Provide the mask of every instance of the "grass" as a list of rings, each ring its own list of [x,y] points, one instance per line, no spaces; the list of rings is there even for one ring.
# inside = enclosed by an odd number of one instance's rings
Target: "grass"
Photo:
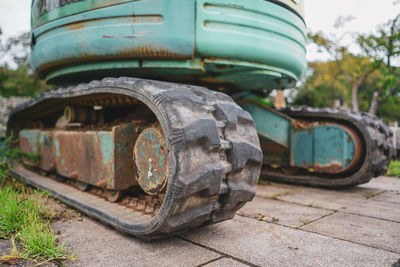
[[[40,264],[51,261],[62,263],[63,260],[69,259],[73,259],[73,256],[67,254],[64,243],[60,244],[57,236],[51,228],[50,223],[52,216],[52,212],[46,209],[40,204],[39,199],[47,199],[50,195],[46,192],[43,193],[26,186],[22,183],[16,180],[11,174],[9,166],[5,159],[17,159],[22,156],[35,160],[35,157],[22,152],[17,149],[9,149],[4,143],[0,145],[0,239],[10,239],[13,247],[9,255],[4,255],[0,257],[0,261],[7,262],[18,260],[32,260]]]
[[[389,165],[387,173],[388,176],[391,176],[400,177],[400,161],[393,160]]]

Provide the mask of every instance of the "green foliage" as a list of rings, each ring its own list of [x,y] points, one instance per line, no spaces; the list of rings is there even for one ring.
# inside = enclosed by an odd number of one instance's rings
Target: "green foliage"
[[[40,213],[40,208],[39,204],[35,201],[31,199],[22,199],[19,191],[10,186],[5,187],[0,189],[0,238],[8,238],[13,235],[19,232],[28,225],[35,223],[42,223]]]
[[[42,223],[40,224],[36,223],[34,224],[24,226],[16,237],[17,240],[20,241],[23,248],[22,257],[27,258],[35,259],[42,258],[46,260],[51,259],[65,259],[65,245],[63,244],[58,245],[58,239],[54,233],[47,224]]]
[[[42,193],[37,190],[33,190],[13,178],[6,160],[11,159],[18,160],[21,156],[26,157],[32,160],[38,160],[38,156],[25,153],[17,148],[10,148],[13,143],[9,137],[4,142],[0,142],[0,238],[18,242],[18,247],[14,243],[14,248],[10,255],[0,257],[0,260],[13,259],[22,259],[26,260],[31,259],[41,262],[46,262],[50,260],[61,260],[73,258],[65,253],[65,244],[58,244],[58,239],[54,232],[50,229],[49,223],[52,218],[52,212],[46,209],[39,203],[38,198],[46,198],[49,194],[48,192]]]
[[[400,97],[396,96],[390,96],[386,101],[379,106],[377,114],[380,117],[386,122],[384,123],[388,123],[391,121],[400,121]]]
[[[390,176],[400,177],[400,161],[392,161],[389,166],[388,169],[387,175]]]
[[[46,85],[44,81],[39,80],[39,78],[34,74],[29,74],[27,66],[21,65],[15,70],[10,69],[6,66],[0,68],[0,96],[6,97],[15,96],[28,96],[32,97],[45,90],[50,89],[50,86]]]
[[[25,187],[8,185],[0,188],[0,238],[10,238],[19,242],[19,249],[15,245],[12,257],[24,259],[32,259],[44,261],[53,260],[61,260],[69,257],[66,253],[64,244],[58,244],[58,240],[56,236],[49,226],[49,212],[43,211],[43,208],[36,199],[32,198]]]
[[[334,99],[338,99],[342,100],[344,98],[340,91],[336,90],[333,88],[324,84],[309,89],[307,88],[302,89],[296,97],[293,103],[295,105],[303,105],[315,107],[329,107],[333,106]]]
[[[354,110],[368,111],[374,114],[378,114],[385,117],[386,121],[391,120],[400,120],[400,115],[398,101],[400,90],[400,68],[392,66],[392,63],[396,57],[400,56],[400,14],[393,19],[390,19],[386,24],[378,26],[375,31],[367,34],[356,33],[352,33],[352,38],[357,49],[352,52],[347,45],[342,43],[343,37],[327,36],[320,32],[308,34],[308,38],[319,50],[329,54],[334,60],[327,62],[315,62],[310,64],[310,69],[314,71],[308,78],[304,87],[308,90],[299,94],[295,102],[315,106],[327,105],[330,101],[324,100],[325,94],[321,97],[317,96],[321,93],[321,88],[329,89],[334,88],[339,91],[347,104],[351,103]],[[342,24],[346,22],[349,18],[341,17],[338,21]]]
[[[0,96],[6,97],[15,96],[34,96],[41,92],[51,88],[45,82],[40,80],[37,75],[32,73],[29,63],[30,51],[30,33],[24,33],[19,36],[10,38],[3,44],[2,40],[0,39],[0,59],[7,55],[9,59],[12,58],[12,65],[18,66],[16,69],[12,68],[7,64],[0,66]],[[1,38],[1,27],[0,29],[0,36]]]

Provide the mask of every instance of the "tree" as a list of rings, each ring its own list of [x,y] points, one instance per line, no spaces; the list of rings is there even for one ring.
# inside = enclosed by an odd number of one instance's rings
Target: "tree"
[[[1,39],[0,42],[0,60],[6,56],[10,58],[17,67],[23,65],[29,69],[30,69],[29,59],[30,57],[30,32],[25,32],[16,37],[12,37],[8,38],[4,45],[1,45]],[[1,34],[1,28],[0,30],[0,36]]]
[[[346,46],[341,46],[339,42],[329,39],[323,33],[319,32],[317,33],[312,33],[308,34],[308,38],[320,47],[326,49],[324,50],[334,57],[334,61],[339,71],[344,77],[343,85],[350,89],[351,97],[352,109],[357,112],[359,111],[359,105],[358,96],[359,90],[361,86],[372,72],[376,69],[376,65],[371,63],[368,57],[361,56],[352,54]]]
[[[342,44],[340,39],[329,38],[320,32],[308,34],[309,39],[321,49],[330,54],[344,78],[344,84],[351,93],[352,110],[359,111],[359,97],[360,89],[366,83],[368,79],[379,79],[374,83],[377,85],[372,97],[369,111],[375,114],[379,106],[400,89],[400,82],[398,79],[399,69],[392,66],[391,63],[393,58],[399,55],[400,51],[400,33],[399,35],[400,13],[396,18],[379,27],[377,33],[372,33],[367,35],[359,34],[353,34],[358,49],[358,53],[351,52],[348,47]],[[336,24],[341,26],[351,18],[345,18],[341,17]],[[377,72],[381,73],[378,76]]]
[[[374,114],[377,112],[378,106],[386,101],[394,94],[400,91],[400,73],[399,68],[394,67],[392,64],[392,59],[400,55],[400,13],[393,20],[389,20],[386,24],[379,26],[378,33],[365,36],[360,36],[358,41],[362,49],[373,56],[380,64],[379,69],[383,76],[380,82],[380,86],[374,93],[369,112]]]
[[[40,92],[50,88],[45,82],[39,80],[36,74],[32,73],[29,63],[30,50],[29,33],[24,33],[16,37],[11,37],[3,44],[1,37],[1,27],[0,29],[0,59],[5,59],[16,65],[16,69],[10,68],[7,62],[2,66],[0,66],[0,96],[8,97],[11,96],[33,96]]]

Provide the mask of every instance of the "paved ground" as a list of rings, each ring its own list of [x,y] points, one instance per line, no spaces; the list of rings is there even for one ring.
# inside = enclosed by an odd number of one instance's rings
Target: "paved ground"
[[[348,190],[336,191],[279,184],[268,184],[259,186],[254,200],[241,209],[233,220],[201,228],[174,238],[156,242],[144,242],[118,232],[96,221],[86,217],[76,217],[55,222],[54,228],[61,233],[61,239],[66,240],[70,250],[78,254],[78,259],[67,266],[205,266],[209,267],[220,266],[391,266],[400,267],[400,178],[379,177],[364,185]]]

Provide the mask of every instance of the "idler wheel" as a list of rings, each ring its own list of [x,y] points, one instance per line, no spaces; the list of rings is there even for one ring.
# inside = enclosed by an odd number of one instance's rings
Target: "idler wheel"
[[[161,129],[157,127],[152,127],[146,129],[139,135],[134,148],[134,160],[138,171],[136,179],[141,188],[149,195],[155,195],[163,192],[166,186],[168,178],[168,152]]]

